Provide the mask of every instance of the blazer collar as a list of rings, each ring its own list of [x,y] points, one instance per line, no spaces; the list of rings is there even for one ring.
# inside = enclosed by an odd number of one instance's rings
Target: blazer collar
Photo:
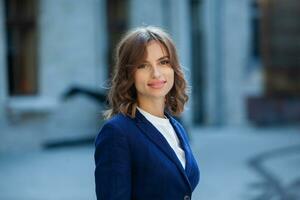
[[[183,149],[185,153],[186,162],[185,169],[183,167],[174,151],[162,134],[142,115],[137,108],[136,112],[136,116],[135,118],[137,126],[141,129],[141,130],[153,143],[159,147],[163,153],[165,153],[170,160],[175,163],[175,164],[184,178],[187,182],[190,188],[192,189],[189,179],[187,175],[188,175],[191,169],[190,163],[191,161],[191,153],[187,145],[187,141],[184,139],[182,131],[178,126],[176,121],[175,120],[171,115],[166,112],[165,113],[165,114],[169,119],[179,139],[181,146]]]

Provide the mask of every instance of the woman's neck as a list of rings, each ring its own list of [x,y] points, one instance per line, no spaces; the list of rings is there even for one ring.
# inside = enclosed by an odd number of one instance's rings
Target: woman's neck
[[[138,101],[137,105],[143,110],[155,116],[159,117],[164,118],[164,111],[165,105],[164,101],[159,100],[155,101],[146,101],[142,100],[144,101]]]

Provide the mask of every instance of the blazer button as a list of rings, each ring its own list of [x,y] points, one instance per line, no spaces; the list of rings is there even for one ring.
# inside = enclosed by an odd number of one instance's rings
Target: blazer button
[[[184,200],[190,200],[190,196],[186,195],[185,197],[184,195]]]

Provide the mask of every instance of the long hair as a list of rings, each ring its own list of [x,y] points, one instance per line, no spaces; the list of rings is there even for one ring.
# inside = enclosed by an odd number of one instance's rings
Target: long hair
[[[187,84],[181,67],[179,61],[176,49],[174,43],[169,35],[165,31],[160,28],[151,26],[144,27],[139,27],[126,33],[119,43],[116,50],[114,71],[108,96],[109,108],[104,112],[104,116],[106,119],[110,118],[116,114],[121,113],[129,116],[133,118],[135,115],[137,103],[137,94],[134,82],[134,74],[138,64],[145,58],[147,45],[151,41],[157,41],[163,45],[166,49],[170,60],[170,64],[174,71],[174,85],[166,96],[165,109],[167,111],[172,115],[178,116],[183,112],[184,106],[188,100],[187,89]]]

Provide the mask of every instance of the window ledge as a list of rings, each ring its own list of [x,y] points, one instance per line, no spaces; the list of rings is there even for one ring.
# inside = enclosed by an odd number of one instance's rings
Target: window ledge
[[[11,114],[28,114],[26,113],[35,114],[42,114],[49,113],[56,109],[58,106],[58,101],[52,98],[38,97],[11,97],[7,100],[6,107],[7,111]]]

